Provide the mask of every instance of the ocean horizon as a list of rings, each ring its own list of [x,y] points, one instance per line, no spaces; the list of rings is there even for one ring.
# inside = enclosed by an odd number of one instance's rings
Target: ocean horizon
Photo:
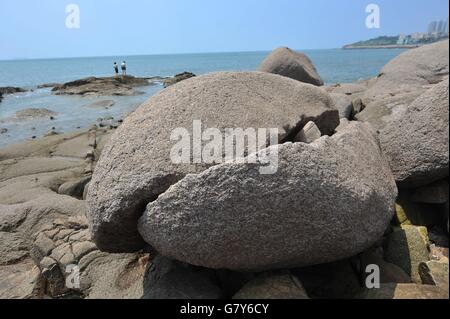
[[[0,60],[0,87],[13,86],[32,89],[42,84],[51,83],[61,83],[91,76],[103,77],[113,75],[113,62],[127,61],[129,74],[142,77],[160,76],[167,77],[186,71],[192,72],[199,75],[217,71],[254,71],[271,51],[244,51],[242,52],[183,53],[139,55],[84,57],[70,57]],[[331,84],[356,81],[376,76],[382,66],[397,55],[404,51],[404,49],[345,50],[339,49],[319,49],[302,51],[310,57],[326,84]]]

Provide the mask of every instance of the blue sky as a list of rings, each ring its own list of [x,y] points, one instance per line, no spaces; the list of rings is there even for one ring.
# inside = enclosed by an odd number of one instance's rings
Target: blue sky
[[[378,36],[425,31],[429,21],[448,18],[449,0],[126,0],[0,0],[0,59],[95,56],[207,52],[247,51],[270,50],[279,46],[287,46],[297,49],[311,49],[334,48],[353,42]],[[365,9],[369,3],[378,4],[381,10],[381,29],[367,29],[365,25],[366,14]],[[67,15],[64,8],[71,3],[77,4],[80,9],[80,29],[67,29],[65,23]]]

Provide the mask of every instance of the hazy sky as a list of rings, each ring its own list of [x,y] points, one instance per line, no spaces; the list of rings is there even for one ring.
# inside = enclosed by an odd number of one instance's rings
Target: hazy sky
[[[16,0],[0,0],[0,59],[93,56],[175,53],[241,51],[270,50],[279,46],[289,46],[295,49],[310,49],[335,48],[353,42],[378,36],[425,31],[429,21],[448,18],[449,0],[168,0]],[[366,6],[371,3],[379,5],[381,12],[381,29],[369,29],[365,27]],[[80,29],[70,29],[66,28],[66,4],[78,4],[80,11]]]

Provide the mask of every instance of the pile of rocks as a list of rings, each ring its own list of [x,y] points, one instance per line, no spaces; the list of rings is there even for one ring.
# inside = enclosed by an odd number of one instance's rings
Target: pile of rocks
[[[187,79],[191,78],[196,76],[196,75],[190,72],[184,72],[182,73],[177,74],[173,77],[169,78],[163,80],[164,87],[168,87],[175,84]]]
[[[300,273],[307,267],[313,267],[360,255],[375,247],[378,254],[357,256],[359,266],[368,260],[374,260],[382,269],[384,289],[389,290],[392,283],[402,283],[400,296],[419,294],[420,289],[413,285],[432,282],[439,274],[426,274],[446,268],[429,264],[431,244],[426,226],[433,235],[439,228],[448,234],[447,221],[448,191],[439,187],[448,176],[448,80],[444,78],[449,69],[441,66],[448,62],[448,47],[440,43],[405,53],[392,62],[377,79],[319,89],[304,82],[322,85],[320,78],[309,60],[287,48],[278,49],[262,64],[260,73],[217,73],[186,80],[156,95],[130,116],[114,135],[102,154],[88,191],[89,217],[93,239],[101,250],[112,252],[129,253],[149,245],[163,256],[205,269],[227,269],[232,271],[258,273],[262,271],[294,269]],[[224,131],[226,127],[278,127],[280,144],[269,147],[279,154],[278,171],[272,175],[261,175],[253,164],[242,163],[194,164],[174,165],[170,160],[170,142],[167,138],[176,127],[187,127],[194,119],[201,119],[206,125]],[[347,121],[359,118],[367,107],[367,97],[376,104],[388,95],[410,96],[411,87],[422,92],[402,113],[393,107],[383,130],[369,120],[367,124]],[[417,202],[432,202],[428,208],[436,217],[431,224],[411,223],[409,213],[397,202],[407,192],[415,195]],[[294,297],[307,285],[288,283],[286,275],[266,275],[242,289],[252,291],[252,286],[274,285],[272,279],[281,285],[291,285]],[[412,67],[408,63],[414,55],[422,57],[420,70],[403,70],[405,86],[389,71]],[[421,293],[439,297],[449,292],[436,283],[439,287]],[[382,91],[393,86],[382,82],[398,83],[395,93]],[[435,52],[431,61],[424,61],[429,50]],[[365,292],[354,291],[353,296],[367,296]],[[361,267],[357,277],[364,276],[365,267]],[[437,262],[445,264],[449,261],[443,257]],[[437,193],[426,187],[440,188]],[[405,219],[399,222],[400,211]],[[440,198],[425,198],[431,194]],[[427,215],[424,209],[417,215]],[[310,291],[318,287],[308,285]],[[396,227],[389,225],[394,219]]]
[[[16,87],[0,87],[0,103],[2,100],[4,95],[19,93],[23,93],[27,91],[26,90],[22,88]]]
[[[123,77],[109,77],[101,78],[91,77],[53,86],[52,93],[58,95],[70,95],[93,96],[129,96],[141,94],[142,93],[135,89],[136,87],[147,86],[151,84],[150,80],[146,78],[141,78],[130,76]]]
[[[269,298],[448,298],[448,158],[448,45],[446,41],[406,52],[388,64],[376,79],[325,87],[309,58],[286,48],[278,49],[261,65],[260,72],[221,72],[186,79],[160,92],[127,117],[117,130],[95,129],[73,135],[58,135],[0,151],[0,275],[0,296],[67,298],[234,298],[238,299]],[[214,128],[224,135],[232,128],[278,128],[278,144],[261,143],[264,149],[254,154],[248,145],[242,161],[196,162],[174,163],[170,156],[174,141],[169,137],[176,128],[184,128],[192,136],[196,119],[206,128]],[[268,151],[277,155],[277,169],[271,174],[261,174],[259,165],[245,161]],[[369,289],[372,278],[370,270],[375,264],[379,270],[379,289]],[[73,269],[77,270],[79,285],[67,285],[73,278]]]

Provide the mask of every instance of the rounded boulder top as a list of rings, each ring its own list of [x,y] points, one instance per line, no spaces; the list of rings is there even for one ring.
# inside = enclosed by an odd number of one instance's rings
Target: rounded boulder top
[[[323,86],[324,83],[312,62],[305,54],[298,52],[286,47],[282,47],[275,50],[264,60],[258,69],[258,71],[276,74],[291,78],[298,81],[311,84],[317,86]]]

